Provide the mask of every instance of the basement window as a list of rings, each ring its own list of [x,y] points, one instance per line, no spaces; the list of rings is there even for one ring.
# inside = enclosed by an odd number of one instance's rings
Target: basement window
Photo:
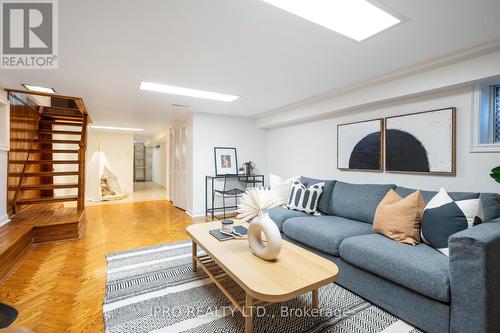
[[[500,85],[499,85],[491,87],[492,91],[491,90],[492,98],[492,107],[493,121],[492,140],[496,143],[500,143]]]
[[[500,152],[500,84],[494,84],[492,85],[488,85],[478,86],[473,89],[472,96],[472,133],[471,152]]]

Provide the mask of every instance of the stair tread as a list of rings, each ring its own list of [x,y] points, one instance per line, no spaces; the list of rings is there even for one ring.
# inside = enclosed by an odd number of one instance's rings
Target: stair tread
[[[73,131],[59,130],[41,129],[38,132],[41,134],[56,134],[75,135],[80,135],[82,134],[81,131]]]
[[[21,199],[16,202],[16,204],[22,205],[27,204],[37,204],[42,203],[59,202],[70,201],[74,201],[78,200],[78,196],[76,195],[66,195],[68,196],[48,197],[39,198],[27,199]]]
[[[34,141],[44,143],[65,143],[78,144],[81,142],[78,140],[72,140],[48,139],[37,139]]]
[[[76,183],[70,183],[66,184],[50,184],[30,185],[21,185],[20,190],[42,190],[59,189],[78,188],[80,184]],[[16,190],[18,189],[14,186],[8,188],[12,191]]]
[[[80,150],[75,150],[67,149],[69,150],[63,149],[42,149],[38,148],[30,149],[17,149],[13,148],[9,150],[12,152],[23,152],[42,153],[42,152],[49,153],[78,153],[79,151]]]
[[[77,171],[62,171],[58,172],[54,171],[43,171],[41,172],[25,172],[24,175],[26,177],[40,177],[61,176],[70,176],[77,175],[80,173]],[[22,173],[9,173],[9,176],[16,177],[20,177]]]
[[[49,107],[44,107],[44,112],[51,112],[46,110],[64,110],[69,111],[80,112],[78,108],[65,107],[57,106],[47,106]]]
[[[32,223],[15,224],[17,223],[10,223],[6,225],[1,227],[0,228],[0,257],[4,255],[2,254],[9,249],[22,238],[28,233],[30,233],[32,229]]]
[[[9,163],[14,164],[77,164],[80,162],[77,160],[27,160],[29,161],[21,160],[10,160]]]
[[[58,126],[76,126],[81,127],[83,124],[83,122],[70,121],[66,122],[62,121],[44,120],[41,120],[40,123],[43,124]]]
[[[11,138],[11,142],[30,142],[34,141],[40,143],[63,143],[80,144],[80,140],[75,140],[55,139],[35,139],[15,138]]]
[[[43,113],[43,115],[41,116],[56,119],[82,119],[84,118],[80,115],[67,114],[55,113]]]

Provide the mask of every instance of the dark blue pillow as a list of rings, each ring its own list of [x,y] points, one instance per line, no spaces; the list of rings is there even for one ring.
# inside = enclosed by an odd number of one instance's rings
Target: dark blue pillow
[[[438,207],[425,209],[423,213],[421,228],[421,235],[423,241],[448,256],[448,238],[454,234],[467,229],[477,224],[482,222],[473,216],[469,216],[469,221],[463,209],[469,212],[474,209],[477,213],[478,203],[477,199],[475,200],[470,200],[454,201]]]
[[[446,204],[439,207],[426,209],[423,215],[423,219],[421,227],[422,231],[422,235],[426,243],[437,249],[444,249],[448,248],[448,238],[452,235],[468,228],[468,221],[462,211],[454,201],[450,203]]]

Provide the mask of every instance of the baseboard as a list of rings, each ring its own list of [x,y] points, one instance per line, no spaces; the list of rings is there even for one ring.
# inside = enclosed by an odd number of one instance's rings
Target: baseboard
[[[187,210],[184,212],[189,216],[193,218],[202,217],[203,217],[206,215],[202,213],[193,213]]]
[[[6,213],[4,216],[0,217],[0,226],[3,226],[9,223],[10,221],[9,217]]]

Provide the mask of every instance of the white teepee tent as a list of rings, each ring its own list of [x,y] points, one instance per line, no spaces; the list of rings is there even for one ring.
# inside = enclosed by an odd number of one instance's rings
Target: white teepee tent
[[[118,179],[113,172],[109,161],[103,151],[100,148],[99,151],[94,154],[89,164],[87,179],[90,184],[89,185],[90,193],[87,193],[88,199],[92,201],[106,201],[123,199],[129,195],[123,191],[121,187]]]

